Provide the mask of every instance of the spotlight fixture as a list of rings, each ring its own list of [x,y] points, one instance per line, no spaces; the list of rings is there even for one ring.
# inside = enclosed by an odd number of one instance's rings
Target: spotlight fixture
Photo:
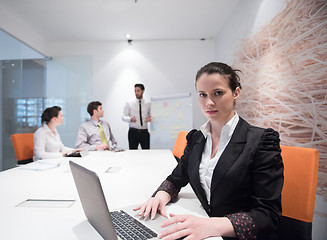
[[[131,34],[127,34],[124,36],[126,36],[128,44],[132,44],[133,39],[132,41],[131,36]]]

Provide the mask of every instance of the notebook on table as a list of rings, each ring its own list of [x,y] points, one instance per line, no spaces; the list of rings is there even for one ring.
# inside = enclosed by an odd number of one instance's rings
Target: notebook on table
[[[65,157],[84,157],[88,155],[89,154],[88,150],[81,150],[83,151],[78,151],[65,155]]]
[[[158,214],[154,220],[138,220],[137,213],[132,210],[132,206],[110,212],[109,211],[103,191],[98,175],[94,172],[79,165],[69,160],[70,167],[85,215],[90,223],[105,240],[128,239],[158,239],[157,235],[161,230],[160,223],[166,219]]]

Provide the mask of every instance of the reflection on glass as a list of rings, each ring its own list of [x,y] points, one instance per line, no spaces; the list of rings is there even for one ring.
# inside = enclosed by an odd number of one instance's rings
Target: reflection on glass
[[[86,111],[87,107],[86,105],[82,105],[80,108],[80,121],[81,123],[85,122],[89,120],[89,113]]]
[[[41,126],[41,122],[40,118],[42,114],[44,106],[44,99],[42,98],[20,98],[16,100],[16,111],[17,119],[16,117],[17,124],[17,128],[24,128],[28,127],[31,128],[35,128],[35,129]]]
[[[60,98],[45,99],[43,98],[20,98],[16,100],[15,112],[17,117],[16,120],[17,124],[17,128],[34,128],[36,129],[41,126],[41,117],[43,112],[45,108],[55,106],[60,106],[63,110],[65,107],[65,100]]]
[[[17,99],[17,104],[26,104],[26,99]]]

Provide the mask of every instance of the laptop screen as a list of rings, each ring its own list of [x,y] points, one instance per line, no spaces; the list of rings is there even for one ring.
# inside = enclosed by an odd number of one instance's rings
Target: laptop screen
[[[71,161],[69,161],[70,166],[78,193],[81,201],[82,206],[86,216],[91,224],[99,233],[104,239],[112,240],[116,240],[117,236],[114,228],[110,214],[105,198],[98,175],[94,172],[87,169]]]

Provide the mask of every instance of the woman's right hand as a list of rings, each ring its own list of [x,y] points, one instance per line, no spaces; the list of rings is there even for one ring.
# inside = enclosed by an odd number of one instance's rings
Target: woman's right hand
[[[155,217],[157,212],[158,212],[163,216],[167,218],[165,207],[169,202],[171,199],[171,197],[167,192],[163,191],[158,191],[155,196],[150,198],[144,203],[140,205],[133,209],[135,211],[139,210],[139,214],[137,215],[146,217],[150,215],[152,221]]]
[[[83,151],[83,149],[74,149],[72,152],[72,153],[79,152]]]
[[[65,156],[69,153],[67,151],[63,150],[61,152],[62,156]]]

